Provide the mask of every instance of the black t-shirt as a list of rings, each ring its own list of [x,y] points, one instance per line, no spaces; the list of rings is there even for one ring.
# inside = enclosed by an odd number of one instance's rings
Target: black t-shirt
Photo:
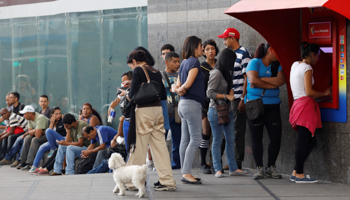
[[[19,102],[17,106],[18,107],[13,106],[12,112],[21,116],[22,116],[24,115],[18,112],[24,109],[23,108],[26,106],[23,104],[22,104]]]
[[[141,67],[136,67],[133,71],[133,73],[131,87],[130,91],[128,95],[130,99],[131,99],[133,95],[137,93],[141,84],[148,81],[147,80],[146,75]],[[154,81],[158,82],[161,87],[161,100],[166,100],[167,97],[165,88],[162,81],[162,77],[160,72],[158,71],[151,71],[148,69],[154,69],[149,67],[143,66],[146,68],[150,78],[150,80],[154,80]]]

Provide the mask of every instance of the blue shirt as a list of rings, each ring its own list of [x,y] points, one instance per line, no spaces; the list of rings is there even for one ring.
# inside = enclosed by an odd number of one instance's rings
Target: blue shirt
[[[100,145],[104,143],[106,148],[108,148],[110,146],[110,142],[111,142],[115,135],[117,135],[117,131],[110,127],[106,126],[98,126],[94,127],[97,128],[97,133],[95,139],[91,140],[91,144],[94,144],[99,141]]]
[[[189,71],[194,68],[198,68],[198,73],[192,85],[185,95],[180,97],[180,99],[191,99],[196,101],[202,104],[205,97],[204,80],[204,75],[201,69],[199,60],[198,59],[194,57],[190,57],[182,62],[179,70],[179,74],[181,85],[183,85],[186,81],[188,77]]]
[[[271,65],[267,67],[264,65],[261,58],[253,58],[248,64],[246,72],[247,71],[258,71],[259,73],[259,78],[264,77],[271,77],[272,73],[271,72]],[[266,89],[264,96],[262,98],[263,104],[279,104],[281,103],[279,95],[280,92],[278,87],[275,89]],[[264,89],[255,87],[253,88],[250,87],[250,81],[248,77],[247,86],[247,94],[245,98],[245,102],[248,100],[253,100],[261,97],[262,93]],[[282,69],[280,65],[277,72],[282,71]]]

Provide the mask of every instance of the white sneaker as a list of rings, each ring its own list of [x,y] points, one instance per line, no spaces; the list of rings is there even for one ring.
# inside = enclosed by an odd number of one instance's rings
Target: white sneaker
[[[147,167],[147,171],[153,171],[154,165],[152,160],[147,160],[146,163]]]

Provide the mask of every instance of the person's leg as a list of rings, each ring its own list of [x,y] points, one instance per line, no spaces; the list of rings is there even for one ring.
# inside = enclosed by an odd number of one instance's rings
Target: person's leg
[[[312,148],[308,147],[310,144],[311,139],[312,141],[312,135],[311,133],[306,127],[298,126],[297,129],[298,130],[296,143],[295,158],[296,161],[295,168],[297,174],[304,174],[304,164],[307,158],[311,152]]]
[[[126,118],[123,123],[123,128],[124,138],[126,149],[128,149],[127,144],[128,133],[129,129],[130,121],[129,122]]]
[[[57,153],[55,159],[54,168],[54,172],[58,174],[62,174],[63,164],[65,157],[67,149],[68,146],[59,145]]]
[[[39,148],[43,143],[47,142],[46,136],[44,135],[43,135],[39,138],[36,137],[32,139],[32,144],[31,144],[29,152],[27,158],[26,163],[30,165],[32,165]],[[47,151],[50,150],[46,148],[45,147],[45,151],[47,149]],[[44,151],[43,153],[45,153]],[[42,156],[41,157],[42,159]],[[40,160],[39,161],[40,163]]]
[[[21,151],[21,155],[19,159],[21,160],[21,164],[25,165],[27,160],[27,158],[30,148],[32,141],[32,139],[35,137],[33,136],[27,135],[24,139],[24,141],[23,146]]]
[[[184,106],[183,102],[186,102],[184,101],[180,101],[178,108],[178,112],[181,119],[181,138],[179,150],[181,167],[182,169],[182,173],[184,173],[183,171],[185,155],[190,139],[189,131],[188,126],[187,120],[183,114],[182,114],[184,107]]]
[[[206,159],[207,153],[209,146],[210,142],[211,130],[210,124],[208,120],[208,118],[207,116],[202,119],[202,141],[200,147],[201,165],[202,166],[206,166],[207,164]]]
[[[237,164],[239,169],[242,169],[242,163],[244,159],[245,151],[245,142],[246,122],[246,113],[240,113],[238,109],[239,104],[241,100],[240,99],[236,99],[232,102],[233,108],[234,125],[235,141],[235,156]]]
[[[108,159],[104,159],[98,167],[94,168],[88,172],[86,173],[88,174],[101,173],[105,173],[109,171],[108,163]]]
[[[172,172],[170,158],[168,152],[163,150],[167,148],[167,146],[165,139],[165,134],[164,136],[165,131],[163,123],[164,123],[164,119],[162,115],[161,116],[162,111],[162,107],[154,107],[148,108],[144,111],[154,120],[153,131],[151,131],[151,136],[149,141],[154,162],[157,173],[159,177],[159,181],[162,185],[170,187],[176,186],[176,182],[173,178],[173,174]]]
[[[5,160],[12,160],[12,159],[21,148],[23,143],[23,141],[22,137],[17,137],[17,138],[14,144],[10,150],[5,156]]]
[[[66,156],[66,161],[67,165],[65,169],[65,174],[67,175],[71,175],[75,174],[74,165],[75,167],[75,165],[74,161],[76,157],[80,157],[82,151],[88,149],[85,146],[81,147],[71,145],[67,147]]]
[[[230,121],[228,124],[224,125],[224,131],[226,143],[226,148],[225,148],[227,159],[228,164],[230,172],[236,171],[238,168],[237,163],[235,157],[235,150],[234,146],[235,140],[234,121],[234,117],[232,112],[230,112]]]
[[[2,160],[5,156],[8,150],[7,146],[8,144],[8,137],[7,137],[3,139],[2,138],[1,144],[2,142],[1,146],[0,155],[0,160]]]
[[[249,127],[251,133],[252,143],[252,150],[254,159],[257,167],[263,167],[263,147],[262,143],[263,135],[263,128],[264,126],[263,121],[264,115],[263,115],[254,120],[251,120],[247,119]]]
[[[179,124],[175,122],[175,118],[170,118],[171,135],[172,145],[172,158],[171,165],[173,169],[177,169],[181,168],[180,157],[179,152],[179,148],[181,140],[181,124]]]
[[[54,151],[51,157],[49,158],[48,159],[42,166],[42,168],[45,168],[49,170],[49,172],[52,168],[53,170],[53,166],[55,162],[55,160],[57,153],[58,149],[54,150]]]
[[[222,172],[221,153],[221,147],[223,135],[223,132],[224,126],[218,124],[218,114],[216,109],[212,107],[210,107],[208,112],[208,116],[212,132],[213,137],[212,146],[212,155],[214,168],[216,173],[221,174]]]
[[[268,149],[268,160],[267,167],[275,166],[275,163],[279,154],[280,150],[281,141],[282,129],[280,113],[280,107],[279,103],[274,105],[266,105],[264,106],[265,110],[265,125],[269,136],[270,142]]]
[[[10,151],[18,137],[22,136],[24,133],[20,133],[18,134],[14,134],[9,136],[8,139],[8,146],[7,144],[8,148],[8,152]]]
[[[200,145],[201,141],[201,135],[202,131],[201,130],[202,126],[201,121],[201,113],[202,105],[199,103],[193,100],[187,100],[188,104],[184,104],[182,111],[182,115],[184,115],[186,119],[189,132],[190,140],[186,149],[184,161],[183,165],[182,170],[184,174],[191,174],[193,161],[194,161],[195,155]]]
[[[50,146],[49,142],[46,142],[42,144],[39,148],[39,150],[38,150],[33,163],[33,166],[38,167],[39,167],[40,162],[43,157],[45,152],[50,150]]]
[[[50,146],[50,150],[53,150],[57,148],[58,146],[57,142],[56,141],[56,140],[60,141],[66,139],[58,133],[52,129],[46,129],[45,133],[47,140],[48,141]]]
[[[94,170],[96,168],[99,167],[103,160],[105,160],[107,157],[107,150],[101,150],[99,151],[98,151],[93,167]]]

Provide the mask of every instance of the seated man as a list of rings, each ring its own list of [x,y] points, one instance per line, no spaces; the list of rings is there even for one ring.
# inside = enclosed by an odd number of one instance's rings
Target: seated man
[[[84,138],[82,134],[82,128],[90,125],[84,121],[80,120],[76,120],[74,116],[70,113],[64,115],[62,121],[66,129],[67,134],[65,140],[59,141],[57,142],[59,145],[54,165],[54,171],[51,175],[62,175],[63,163],[65,156],[67,165],[65,169],[65,175],[71,175],[75,173],[74,169],[74,165],[75,165],[74,161],[76,157],[80,157],[82,151],[87,149],[89,145],[89,140]]]
[[[88,126],[83,129],[83,133],[84,137],[91,141],[91,143],[88,148],[81,153],[82,157],[86,158],[92,153],[98,152],[93,168],[97,167],[101,164],[102,160],[106,159],[107,150],[106,150],[110,145],[110,144],[113,139],[118,133],[117,131],[110,127],[106,126],[96,126],[95,128],[91,126]],[[96,147],[96,142],[99,142],[100,146]]]
[[[2,143],[1,154],[4,154],[9,153],[16,139],[27,131],[27,121],[21,116],[14,113],[12,113],[6,108],[0,109],[0,113],[3,119],[8,121],[8,128],[4,130],[4,132],[0,134],[0,141],[2,141]],[[1,155],[1,158],[0,165],[12,164],[11,158],[7,160],[5,159],[5,155]],[[17,150],[15,153],[19,152]]]
[[[23,135],[24,141],[20,158],[21,162],[17,169],[20,168],[22,171],[31,169],[34,159],[39,148],[41,144],[42,144],[48,141],[45,135],[45,131],[48,127],[48,118],[45,116],[41,114],[37,113],[31,105],[28,105],[24,107],[24,109],[19,113],[23,114],[23,116],[28,122],[28,131]]]
[[[13,107],[10,102],[10,94],[7,94],[6,97],[6,103],[7,107],[6,107],[8,111],[12,112]],[[6,128],[8,123],[7,120],[6,120],[2,117],[0,117],[0,129],[4,129]]]

